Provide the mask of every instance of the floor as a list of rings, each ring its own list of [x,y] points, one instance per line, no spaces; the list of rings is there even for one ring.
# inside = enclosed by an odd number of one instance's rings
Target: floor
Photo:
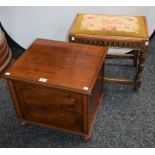
[[[56,147],[65,147],[67,148],[72,147],[76,148],[83,147],[81,148],[90,147],[116,147],[114,148],[123,147],[155,147],[155,40],[154,38],[149,47],[149,54],[145,66],[143,78],[143,82],[141,88],[139,92],[135,92],[132,86],[110,84],[106,84],[105,87],[106,94],[102,105],[99,111],[97,119],[94,127],[93,134],[93,140],[87,143],[80,140],[78,136],[67,133],[61,132],[55,130],[32,125],[22,128],[17,124],[17,119],[6,81],[0,82],[0,147],[47,147],[51,148]],[[113,60],[107,60],[106,63],[106,75],[115,75],[129,77],[133,77],[134,71],[131,60],[127,61]]]

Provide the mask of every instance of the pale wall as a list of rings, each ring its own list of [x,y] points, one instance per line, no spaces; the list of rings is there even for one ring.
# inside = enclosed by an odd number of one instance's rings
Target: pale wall
[[[0,19],[4,27],[13,39],[22,46],[26,48],[28,47],[33,40],[39,37],[47,38],[55,40],[60,40],[65,41],[67,36],[68,31],[74,18],[77,13],[93,13],[110,14],[131,15],[141,15],[146,16],[148,21],[149,33],[151,34],[152,32],[155,28],[155,24],[154,19],[155,15],[155,7],[112,7],[102,6],[100,7],[0,7]]]

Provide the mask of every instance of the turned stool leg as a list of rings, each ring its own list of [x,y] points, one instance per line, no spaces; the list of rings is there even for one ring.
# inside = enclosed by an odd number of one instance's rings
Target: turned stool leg
[[[140,52],[139,58],[138,69],[135,80],[135,90],[138,91],[141,85],[142,72],[144,67],[145,59],[146,59],[147,51],[145,50],[141,51]]]
[[[138,60],[139,54],[138,56],[139,52],[140,51],[134,50],[134,56],[133,63],[135,68],[138,69]]]

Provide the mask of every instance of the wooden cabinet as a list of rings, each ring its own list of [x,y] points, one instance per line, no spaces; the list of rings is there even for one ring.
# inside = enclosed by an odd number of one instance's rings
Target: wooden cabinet
[[[19,122],[21,125],[25,125],[29,123],[41,125],[58,129],[63,131],[67,131],[76,134],[80,135],[85,140],[91,139],[91,133],[95,120],[99,106],[103,98],[103,74],[104,60],[106,53],[106,48],[93,47],[96,52],[92,50],[90,45],[86,46],[77,44],[57,42],[45,40],[38,40],[32,44],[32,45],[17,62],[10,67],[5,74],[5,78],[7,78],[9,86],[11,90],[14,101],[17,114],[19,118]],[[78,53],[81,54],[80,59],[78,59]],[[41,78],[46,80],[44,81],[37,80]],[[45,58],[47,58],[46,51],[48,54],[49,60]],[[34,52],[37,47],[40,50]],[[55,51],[56,46],[60,49]],[[51,52],[47,52],[49,48]],[[90,63],[94,62],[94,66]],[[80,52],[76,49],[79,48]],[[41,54],[37,55],[37,52]],[[23,69],[23,72],[20,71]],[[42,55],[41,53],[45,53]]]

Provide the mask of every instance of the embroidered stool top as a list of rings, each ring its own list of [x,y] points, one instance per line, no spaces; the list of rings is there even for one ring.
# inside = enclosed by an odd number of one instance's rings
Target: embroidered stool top
[[[70,33],[73,34],[86,34],[97,35],[116,36],[137,37],[138,38],[147,38],[148,36],[148,34],[145,21],[145,17],[143,16],[125,16],[115,15],[89,14],[78,14],[72,27]]]

